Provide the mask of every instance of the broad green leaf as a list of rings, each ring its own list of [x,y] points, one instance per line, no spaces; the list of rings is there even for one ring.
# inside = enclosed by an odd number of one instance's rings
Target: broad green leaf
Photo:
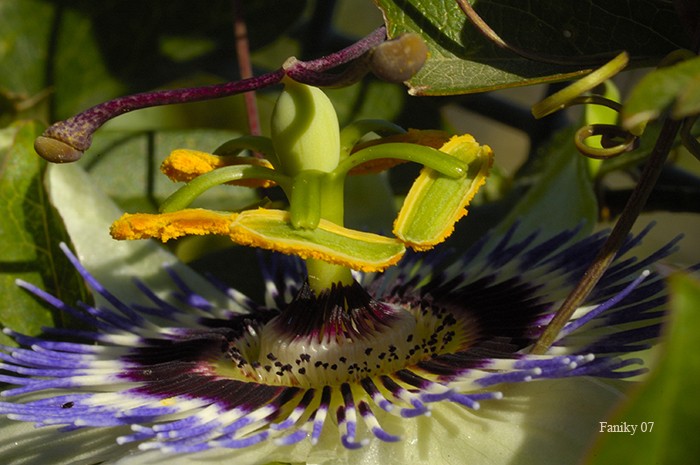
[[[59,242],[68,240],[63,224],[48,200],[42,180],[46,164],[33,151],[33,140],[44,130],[39,124],[32,122],[18,122],[1,131],[0,140],[0,219],[0,264],[2,268],[0,272],[0,324],[24,333],[37,334],[42,326],[62,325],[64,316],[53,313],[36,299],[16,286],[15,279],[22,279],[38,286],[67,301],[85,300],[84,287],[57,246]]]
[[[573,2],[556,0],[525,2],[514,0],[471,1],[477,13],[507,42],[523,50],[543,55],[566,57],[609,54],[608,59],[621,50],[627,50],[635,62],[653,63],[674,49],[688,47],[689,42],[680,25],[672,4],[660,0],[595,2],[591,0]],[[525,59],[513,53],[499,49],[485,38],[467,19],[455,1],[407,0],[375,0],[385,16],[389,36],[394,37],[403,32],[415,32],[422,35],[430,48],[430,56],[423,69],[409,81],[410,92],[417,95],[445,95],[466,93],[569,79],[584,71],[589,65],[557,65]]]
[[[538,159],[542,165],[536,174],[523,178],[533,183],[526,192],[497,227],[497,231],[503,233],[517,221],[523,234],[536,230],[549,231],[560,231],[586,222],[588,232],[594,225],[598,215],[597,203],[586,158],[580,155],[573,146],[572,141],[576,128],[567,128],[554,136],[550,142],[542,150]]]
[[[645,75],[630,93],[624,104],[622,115],[622,122],[625,127],[631,128],[656,118],[676,101],[676,106],[673,110],[673,116],[679,118],[691,115],[700,111],[700,68],[700,58],[693,58],[671,66],[657,69]]]
[[[205,73],[219,77],[230,76],[232,65],[235,61],[232,2],[225,0],[215,0],[195,9],[188,0],[153,2],[147,6],[118,0],[59,2],[43,0],[1,0],[0,8],[0,93],[8,92],[27,100],[50,88],[52,101],[49,118],[64,119],[91,106],[123,94],[150,90],[183,78]],[[295,0],[257,0],[246,2],[245,9],[249,40],[253,51],[274,41],[296,23],[304,11],[306,2]]]
[[[56,5],[50,2],[35,0],[5,0],[0,3],[0,68],[4,70],[0,75],[0,86],[27,99],[31,98],[50,88],[53,103],[51,110],[58,118],[64,118],[87,107],[124,92],[124,87],[111,75],[95,36],[95,29],[90,19],[76,9]]]
[[[700,429],[700,404],[696,400],[700,387],[700,354],[697,350],[697,335],[700,330],[700,281],[687,275],[678,274],[669,278],[671,293],[671,314],[665,330],[665,338],[658,364],[648,379],[627,403],[611,418],[601,418],[597,442],[590,455],[589,465],[604,465],[618,463],[650,464],[681,464],[694,463],[700,455],[700,443],[697,439],[697,433]],[[608,426],[636,428],[635,434],[608,432]]]
[[[23,95],[27,98],[40,92],[45,84],[46,65],[50,40],[50,28],[53,9],[48,2],[36,0],[11,0],[0,2],[0,59],[0,88],[18,94]]]
[[[682,118],[700,114],[700,72],[694,75],[692,79],[688,82],[686,87],[679,95],[673,109],[673,118]]]

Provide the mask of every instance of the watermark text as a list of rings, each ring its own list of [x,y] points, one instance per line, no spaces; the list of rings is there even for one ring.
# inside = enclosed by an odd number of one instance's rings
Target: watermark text
[[[653,431],[654,425],[653,421],[637,423],[630,423],[626,422],[616,423],[610,423],[602,421],[599,424],[599,433],[623,433],[633,435],[638,432],[643,433],[649,433]]]

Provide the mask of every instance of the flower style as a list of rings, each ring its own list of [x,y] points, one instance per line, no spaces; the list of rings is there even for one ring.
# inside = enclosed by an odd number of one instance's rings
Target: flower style
[[[94,291],[111,304],[104,307],[72,307],[26,282],[19,284],[58,309],[85,320],[94,330],[49,329],[42,339],[5,331],[23,347],[2,349],[2,380],[15,386],[2,392],[1,414],[41,426],[62,425],[65,436],[90,428],[115,429],[123,454],[156,450],[181,456],[230,449],[254,450],[267,442],[298,461],[300,446],[309,454],[333,451],[336,443],[352,450],[372,443],[401,441],[403,425],[430,413],[433,406],[442,405],[450,415],[494,407],[512,385],[529,381],[588,376],[622,378],[640,374],[639,361],[627,354],[644,348],[657,336],[666,301],[663,279],[649,268],[674,250],[675,241],[643,260],[628,257],[643,235],[630,238],[619,258],[546,356],[528,355],[528,350],[605,237],[601,233],[577,241],[575,229],[547,238],[535,233],[515,240],[516,227],[500,240],[485,238],[462,255],[441,251],[409,256],[384,274],[354,274],[356,281],[315,296],[305,281],[301,261],[282,257],[266,273],[266,303],[256,302],[229,288],[231,307],[214,307],[173,273],[180,307],[166,302],[137,281],[136,287],[152,301],[151,305],[129,305],[103,288],[64,246],[66,253]],[[409,442],[430,441],[430,437],[402,438]],[[265,455],[252,463],[266,463]],[[463,443],[454,447],[479,447]]]

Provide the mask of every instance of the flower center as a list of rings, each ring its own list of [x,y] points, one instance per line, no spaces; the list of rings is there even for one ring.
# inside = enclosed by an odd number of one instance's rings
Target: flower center
[[[245,333],[230,343],[228,354],[230,358],[217,363],[217,373],[230,378],[272,385],[298,386],[306,388],[357,382],[364,378],[392,373],[411,365],[445,354],[466,350],[473,341],[474,326],[463,319],[456,318],[449,310],[417,305],[408,307],[379,302],[371,298],[357,282],[345,286],[335,286],[317,296],[308,285],[304,286],[297,297],[276,317],[264,324],[251,325]]]

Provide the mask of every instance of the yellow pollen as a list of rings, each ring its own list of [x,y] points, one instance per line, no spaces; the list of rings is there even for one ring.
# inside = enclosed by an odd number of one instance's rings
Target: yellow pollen
[[[110,232],[113,238],[121,240],[129,240],[149,238],[157,238],[164,242],[186,235],[203,235],[207,234],[228,235],[230,225],[237,214],[233,213],[222,213],[201,209],[187,209],[176,212],[159,214],[147,214],[143,213],[125,214],[111,225]]]
[[[238,244],[272,250],[286,254],[293,254],[305,259],[316,259],[366,272],[380,271],[397,263],[403,255],[405,249],[400,241],[375,234],[363,232],[342,227],[332,222],[322,219],[315,230],[294,229],[291,225],[288,212],[268,209],[248,210],[235,217],[231,223],[229,234],[232,240]]]
[[[173,181],[180,182],[188,182],[197,177],[221,167],[245,164],[273,169],[272,165],[267,160],[251,157],[244,157],[232,155],[220,156],[194,150],[184,149],[177,149],[170,154],[163,162],[160,167],[161,171]],[[273,181],[262,179],[243,179],[245,180],[233,181],[228,184],[254,188],[259,187],[269,187],[275,184]]]

